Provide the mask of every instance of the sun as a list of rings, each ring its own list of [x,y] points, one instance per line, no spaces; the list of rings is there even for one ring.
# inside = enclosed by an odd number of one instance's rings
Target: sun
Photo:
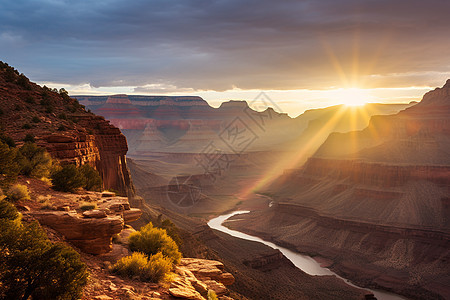
[[[367,90],[358,88],[343,88],[335,90],[331,93],[331,97],[339,103],[343,104],[347,106],[360,106],[364,105],[370,101],[372,97],[371,96]]]

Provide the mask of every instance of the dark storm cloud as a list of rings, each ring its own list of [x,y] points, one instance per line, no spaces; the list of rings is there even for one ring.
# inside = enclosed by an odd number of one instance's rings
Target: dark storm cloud
[[[316,1],[293,1],[181,0],[139,1],[135,0],[73,1],[47,0],[1,0],[0,5],[0,58],[17,67],[36,81],[50,81],[74,84],[89,83],[95,86],[129,86],[166,85],[170,87],[223,90],[234,87],[246,89],[277,89],[322,88],[342,85],[345,80],[351,81],[357,72],[360,83],[364,78],[367,86],[390,85],[400,86],[441,84],[441,73],[450,72],[450,57],[448,32],[450,27],[450,1],[367,1],[332,0]],[[388,80],[395,73],[395,81]],[[432,72],[433,76],[421,76]]]

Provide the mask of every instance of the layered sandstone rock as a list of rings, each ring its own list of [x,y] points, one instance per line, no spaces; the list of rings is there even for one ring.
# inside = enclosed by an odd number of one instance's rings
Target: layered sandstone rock
[[[203,259],[189,258],[182,258],[175,272],[177,276],[173,282],[172,280],[169,291],[172,296],[179,298],[197,300],[203,300],[207,298],[208,290],[212,290],[220,297],[228,293],[228,289],[224,286],[234,284],[234,278],[232,274],[225,272],[223,264],[217,261]]]
[[[99,218],[84,218],[73,211],[69,212],[51,211],[43,211],[39,212],[36,211],[29,214],[38,220],[40,224],[45,225],[55,230],[64,235],[66,239],[82,250],[84,252],[92,254],[101,254],[106,253],[112,250],[112,243],[111,245],[112,236],[121,232],[123,228],[123,219],[116,216],[110,216],[98,219]]]
[[[108,256],[115,258],[121,253],[128,253],[125,246],[119,249],[112,249],[112,237],[120,233],[119,238],[122,244],[126,245],[125,237],[129,236],[134,230],[127,225],[125,230],[122,231],[124,224],[137,220],[142,214],[142,210],[135,208],[131,208],[127,197],[120,197],[110,192],[98,193],[100,192],[89,192],[89,194],[81,197],[67,193],[67,198],[60,197],[55,201],[65,202],[59,205],[60,209],[64,210],[53,211],[33,210],[26,213],[38,220],[40,224],[50,227],[60,233],[69,241],[79,248],[84,252],[96,255],[109,253]],[[98,207],[96,209],[81,211],[81,205],[86,202]],[[78,210],[70,210],[70,207],[77,209]],[[111,250],[116,250],[110,253]]]
[[[394,187],[403,185],[410,181],[429,181],[439,185],[450,186],[450,166],[416,165],[393,165],[384,163],[371,163],[358,160],[335,160],[313,157],[308,160],[303,169],[304,174],[321,178],[326,177],[337,179],[347,179],[353,183],[379,187]]]
[[[128,149],[126,138],[118,129],[103,118],[86,111],[76,100],[69,97],[64,91],[58,92],[47,88],[43,88],[31,82],[25,87],[7,79],[5,70],[0,70],[0,86],[3,90],[0,94],[0,105],[4,113],[0,115],[3,133],[12,137],[18,145],[22,144],[26,135],[32,136],[38,145],[46,148],[50,154],[62,163],[72,163],[78,165],[89,163],[98,170],[103,180],[103,188],[108,189],[118,190],[121,194],[132,196],[134,192],[126,165],[125,155]],[[109,105],[126,105],[123,95],[110,98]],[[130,111],[126,109],[122,111]]]

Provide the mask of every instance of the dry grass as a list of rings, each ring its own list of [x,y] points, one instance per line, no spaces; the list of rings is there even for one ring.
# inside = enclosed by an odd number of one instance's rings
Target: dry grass
[[[83,201],[79,204],[79,208],[83,211],[91,210],[96,209],[97,209],[97,203],[95,202],[91,202]]]

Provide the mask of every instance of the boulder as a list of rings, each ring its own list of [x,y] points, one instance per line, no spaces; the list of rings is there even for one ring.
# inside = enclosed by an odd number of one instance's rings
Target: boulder
[[[216,294],[217,296],[221,296],[226,294],[227,292],[228,294],[228,290],[222,283],[212,280],[207,280],[203,282],[207,285],[207,286],[209,290],[213,290]]]
[[[201,280],[206,279],[210,279],[216,281],[225,285],[230,285],[234,283],[234,276],[230,273],[224,272],[224,265],[220,262],[211,260],[191,258],[182,258],[180,262],[179,266],[184,268],[192,272],[197,278]]]
[[[129,223],[137,220],[141,217],[142,213],[142,212],[140,209],[136,208],[131,208],[128,210],[124,210],[123,213],[123,218],[125,223]]]
[[[93,209],[95,210],[89,210],[82,213],[83,216],[87,218],[93,218],[98,219],[105,218],[107,217],[107,213],[106,215],[105,211],[99,210]]]

